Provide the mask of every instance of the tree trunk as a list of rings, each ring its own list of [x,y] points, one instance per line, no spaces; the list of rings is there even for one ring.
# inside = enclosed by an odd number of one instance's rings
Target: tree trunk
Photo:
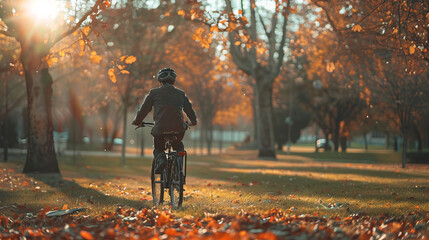
[[[206,136],[207,152],[208,155],[211,155],[211,147],[213,139],[213,126],[211,125],[207,127]]]
[[[8,114],[8,79],[5,79],[5,116],[3,124],[3,137],[4,135],[3,142],[3,149],[4,147],[3,158],[4,162],[7,162],[8,160],[8,147],[9,143],[8,142],[9,138],[8,129],[8,122],[9,118]]]
[[[75,116],[72,120],[72,129],[71,131],[72,135],[71,133],[72,137],[68,140],[71,140],[72,144],[73,156],[73,162],[76,162],[76,120]]]
[[[7,138],[4,138],[3,141],[3,161],[6,162],[8,161],[8,142]]]
[[[53,80],[47,68],[40,69],[39,71],[29,70],[24,65],[24,71],[27,91],[28,114],[29,118],[28,135],[27,158],[23,171],[25,173],[34,173],[38,172],[43,173],[60,173],[59,168],[54,149],[52,113],[52,86]]]
[[[194,134],[195,132],[194,145],[194,154],[197,154],[198,146],[198,141],[200,138],[200,133],[199,131],[195,131]],[[196,134],[198,132],[198,137]]]
[[[347,150],[347,139],[349,134],[348,133],[346,129],[346,124],[344,124],[342,128],[342,132],[340,138],[341,151],[344,152],[348,151]]]
[[[257,104],[255,98],[252,98],[252,104],[253,112],[254,134],[254,142],[258,143],[259,141],[259,132],[258,125],[259,121],[258,110]]]
[[[2,128],[2,132],[0,135],[0,142],[2,143],[3,149],[3,161],[6,162],[8,161],[8,144],[9,146],[8,140],[9,136],[8,134],[8,130],[7,126],[8,118],[7,118],[3,121]]]
[[[259,142],[259,152],[258,156],[265,158],[276,158],[275,149],[274,124],[273,117],[272,94],[272,85],[267,83],[262,83],[265,81],[261,80],[257,82],[256,94],[257,100],[257,114],[259,121],[258,120]]]
[[[405,168],[406,157],[407,153],[407,142],[408,144],[407,137],[407,130],[404,126],[402,130],[403,135],[402,148],[402,168]]]
[[[127,107],[126,107],[128,103],[126,102],[122,104],[124,105],[123,113],[123,133],[122,140],[123,138],[122,144],[121,161],[122,165],[125,165],[126,163],[125,157],[126,149],[126,140],[127,120]]]
[[[319,131],[317,123],[313,124],[315,125],[315,138],[314,142],[315,146],[315,152],[317,153],[319,150],[317,146],[317,140],[319,139],[318,137],[318,133]]]
[[[427,122],[426,125],[426,133],[424,135],[423,148],[429,148],[429,125]]]
[[[109,110],[109,106],[107,105],[102,107],[101,107],[99,111],[102,123],[102,127],[103,145],[104,150],[110,150],[108,144],[108,137],[109,133],[108,128]]]
[[[343,136],[339,139],[341,139],[341,150],[342,152],[346,152],[347,150],[347,137]]]
[[[364,146],[364,148],[367,152],[368,148],[367,134],[365,131],[363,134]]]
[[[220,131],[219,136],[220,134],[219,139],[219,153],[222,153],[223,141],[223,128],[224,127],[220,126]]]
[[[333,137],[334,151],[337,152],[338,152],[339,148],[339,138],[340,126],[340,122],[336,120],[335,121]]]
[[[103,145],[104,151],[110,151],[113,149],[114,143],[114,139],[116,138],[119,131],[118,128],[119,124],[115,124],[120,121],[120,119],[124,116],[121,116],[122,113],[120,109],[111,114],[110,112],[111,110],[112,105],[110,103],[100,108],[99,115],[101,119],[102,124],[102,128],[101,130],[103,138]],[[113,129],[109,129],[109,120],[112,120],[113,124]]]
[[[67,142],[72,145],[73,149],[73,160],[75,160],[76,147],[77,143],[78,145],[82,144],[83,135],[84,129],[84,123],[83,119],[82,114],[83,111],[79,100],[76,94],[74,89],[69,84],[69,107],[71,111],[72,114],[71,119],[71,124],[72,128],[70,132],[69,133],[69,138]]]
[[[114,125],[114,129],[112,130],[112,134],[109,138],[109,136],[106,136],[106,140],[104,146],[105,146],[104,150],[107,151],[112,151],[114,146],[114,139],[117,138],[118,133],[119,131],[117,125]]]
[[[140,146],[140,156],[142,156],[143,158],[144,154],[144,148],[145,142],[144,135],[142,134]]]
[[[423,143],[421,134],[417,126],[415,126],[414,129],[415,129],[415,133],[417,141],[417,149],[420,153],[423,149]]]
[[[330,151],[331,151],[329,140],[329,134],[328,132],[324,132],[325,137],[326,141],[325,147],[324,150],[325,152]]]
[[[388,132],[386,132],[386,149],[389,149],[390,147],[390,133]]]
[[[397,152],[399,151],[398,142],[398,137],[396,136],[394,136],[394,151]]]
[[[199,149],[200,154],[204,154],[204,148],[203,150],[204,146],[205,132],[205,128],[203,123],[200,127],[200,136],[199,147],[200,151]]]

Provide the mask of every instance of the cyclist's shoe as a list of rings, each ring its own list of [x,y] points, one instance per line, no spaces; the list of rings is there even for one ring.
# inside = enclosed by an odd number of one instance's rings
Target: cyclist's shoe
[[[162,152],[158,154],[155,159],[155,173],[157,174],[161,174],[163,170],[167,165],[167,161],[165,152]]]

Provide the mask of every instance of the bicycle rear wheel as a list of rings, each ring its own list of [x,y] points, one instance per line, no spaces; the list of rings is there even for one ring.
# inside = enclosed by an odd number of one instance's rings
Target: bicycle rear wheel
[[[164,202],[164,183],[166,178],[165,177],[165,170],[160,174],[155,174],[155,161],[153,161],[152,166],[151,173],[151,177],[152,195],[153,201],[156,207]]]
[[[172,167],[171,177],[170,190],[169,188],[170,195],[171,205],[173,208],[177,208],[182,206],[183,200],[183,173],[180,168],[176,157],[173,162],[174,163]]]

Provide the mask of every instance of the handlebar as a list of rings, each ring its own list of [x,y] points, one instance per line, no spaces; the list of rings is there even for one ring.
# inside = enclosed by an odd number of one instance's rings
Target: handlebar
[[[142,122],[140,125],[135,128],[135,130],[136,130],[142,127],[146,127],[147,125],[154,126],[154,123],[146,122]]]
[[[154,123],[146,122],[142,122],[140,125],[135,128],[135,130],[136,130],[142,127],[146,127],[147,125],[152,126],[154,126]],[[188,129],[192,126],[191,122],[187,121],[186,120],[187,129]]]

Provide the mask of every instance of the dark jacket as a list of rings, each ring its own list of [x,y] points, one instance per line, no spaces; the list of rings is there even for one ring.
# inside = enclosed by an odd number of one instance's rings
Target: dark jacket
[[[153,116],[155,124],[151,132],[153,136],[161,134],[165,132],[185,132],[187,126],[183,119],[183,111],[185,112],[192,125],[197,125],[197,118],[190,102],[184,91],[177,88],[173,85],[165,84],[159,87],[151,89],[137,113],[133,123],[141,123],[150,111],[154,108],[154,112]]]

